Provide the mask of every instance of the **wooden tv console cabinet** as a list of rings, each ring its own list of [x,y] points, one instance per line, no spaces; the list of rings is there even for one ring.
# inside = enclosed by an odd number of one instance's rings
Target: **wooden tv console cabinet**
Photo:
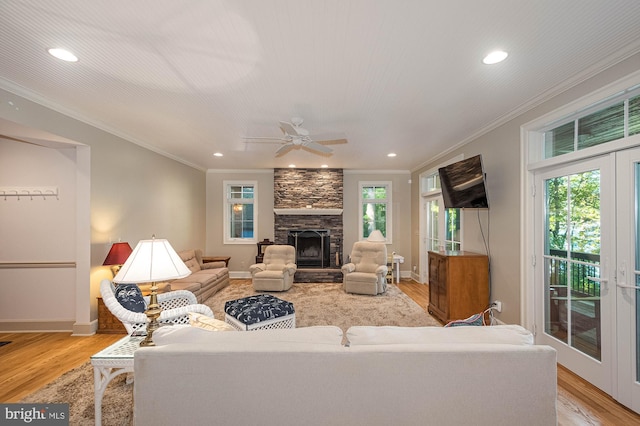
[[[428,309],[429,313],[445,324],[454,320],[465,319],[475,314],[483,312],[489,305],[489,265],[487,256],[470,252],[456,251],[434,252],[429,250],[428,254],[429,272],[429,302]]]

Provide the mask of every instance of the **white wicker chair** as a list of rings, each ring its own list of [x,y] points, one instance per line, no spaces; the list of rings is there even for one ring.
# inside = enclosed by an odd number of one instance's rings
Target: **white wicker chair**
[[[189,291],[185,290],[178,290],[165,293],[158,294],[158,303],[162,310],[158,322],[162,323],[189,324],[189,312],[199,313],[213,318],[214,314],[208,306],[198,303],[195,295]],[[141,328],[145,328],[148,321],[146,314],[130,311],[123,307],[118,301],[115,296],[115,289],[113,283],[106,279],[101,282],[100,288],[103,301],[105,305],[114,316],[123,323],[128,333],[131,334]],[[145,296],[145,301],[147,305],[149,302],[149,296]]]

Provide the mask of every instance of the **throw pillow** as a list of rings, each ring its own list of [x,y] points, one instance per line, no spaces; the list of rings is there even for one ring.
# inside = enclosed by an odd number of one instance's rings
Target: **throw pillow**
[[[141,313],[146,311],[146,304],[139,288],[136,284],[118,284],[115,290],[115,296],[119,303],[126,309],[133,312],[137,312]]]
[[[205,330],[212,331],[235,331],[235,328],[223,321],[212,318],[202,314],[198,313],[189,312],[189,321],[191,326],[201,328]]]
[[[484,317],[483,313],[479,313],[471,316],[471,317],[465,319],[452,321],[446,324],[444,327],[470,326],[484,326]]]

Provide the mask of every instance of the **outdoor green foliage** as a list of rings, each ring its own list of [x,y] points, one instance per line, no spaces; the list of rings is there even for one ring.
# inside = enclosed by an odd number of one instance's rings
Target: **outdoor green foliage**
[[[460,209],[455,209],[445,209],[446,215],[446,231],[445,240],[447,241],[446,248],[449,250],[458,250],[461,248],[460,241]]]
[[[548,227],[548,249],[566,251],[568,247],[574,252],[596,254],[600,254],[600,170],[594,170],[581,173],[549,179],[546,184]]]
[[[386,210],[387,206],[386,203],[365,203],[363,206],[363,237],[367,238],[373,230],[378,229],[385,237],[387,236],[386,223]]]
[[[363,238],[367,238],[374,230],[378,229],[386,238],[387,234],[386,224],[387,222],[387,205],[386,201],[387,197],[387,186],[366,186],[362,188],[362,199],[367,201],[363,203]],[[382,202],[374,202],[379,199]]]
[[[549,259],[549,269],[548,273],[553,285],[570,286],[573,291],[586,295],[597,296],[600,291],[599,284],[586,277],[600,277],[599,261],[601,232],[600,225],[600,170],[595,170],[546,180],[547,214],[547,254],[572,260],[564,261]]]

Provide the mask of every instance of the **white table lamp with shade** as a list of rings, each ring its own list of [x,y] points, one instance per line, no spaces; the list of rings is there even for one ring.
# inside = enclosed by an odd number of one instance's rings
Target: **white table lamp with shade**
[[[145,312],[148,318],[146,339],[139,344],[142,346],[155,346],[152,338],[153,332],[159,327],[158,318],[162,312],[157,300],[157,283],[163,281],[184,278],[192,273],[166,239],[157,239],[153,236],[151,240],[141,240],[113,279],[113,283],[130,283],[134,284],[147,283],[152,283],[149,304]]]

